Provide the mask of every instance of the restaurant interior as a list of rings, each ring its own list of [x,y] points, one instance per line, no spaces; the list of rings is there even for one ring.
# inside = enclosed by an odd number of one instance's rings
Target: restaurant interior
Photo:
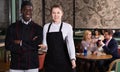
[[[6,51],[5,48],[5,43],[4,43],[6,35],[6,31],[9,25],[10,25],[20,18],[21,15],[20,12],[21,3],[24,1],[31,1],[33,5],[34,6],[32,19],[41,26],[43,27],[45,24],[51,21],[50,10],[51,6],[55,4],[59,4],[63,7],[64,13],[63,17],[63,21],[68,23],[72,25],[73,29],[73,35],[75,47],[76,53],[76,72],[84,72],[84,69],[87,69],[83,67],[83,64],[85,64],[80,62],[83,60],[94,60],[92,59],[88,59],[87,57],[83,58],[84,54],[81,58],[79,55],[80,55],[79,50],[79,45],[81,42],[83,38],[83,33],[84,35],[85,30],[90,30],[93,34],[96,29],[100,31],[101,32],[107,29],[110,29],[114,32],[113,37],[118,43],[118,52],[120,55],[120,0],[0,0],[0,72],[9,72],[9,67],[11,59],[10,51]],[[117,67],[119,68],[120,66],[120,60],[119,60],[112,62],[115,63],[117,65],[116,70],[119,70],[113,72],[120,72],[120,69],[118,69],[117,68]],[[39,54],[39,58],[41,61],[39,62],[44,62],[44,58],[45,54]],[[95,65],[94,68],[95,70],[92,72],[99,72],[99,71]],[[41,70],[42,68],[41,72],[44,72],[44,67],[42,64]],[[100,56],[97,56],[98,59],[95,59],[94,62],[96,63]],[[100,60],[105,60],[104,58],[102,59],[100,57]],[[112,57],[110,56],[111,57],[108,56],[109,57],[108,59]],[[109,66],[112,68],[112,65]],[[94,56],[91,57],[94,58]],[[110,72],[109,70],[108,72]]]

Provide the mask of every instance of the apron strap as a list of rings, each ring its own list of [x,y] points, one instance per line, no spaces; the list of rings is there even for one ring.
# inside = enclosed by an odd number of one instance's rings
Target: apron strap
[[[60,33],[62,28],[63,22],[61,22],[61,25],[59,31]]]
[[[53,23],[51,22],[48,28],[47,33],[49,32],[51,24]]]

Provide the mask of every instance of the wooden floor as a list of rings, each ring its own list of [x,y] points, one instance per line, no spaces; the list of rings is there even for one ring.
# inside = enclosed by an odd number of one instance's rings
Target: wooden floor
[[[0,60],[0,72],[8,72],[9,68],[9,63],[6,63],[2,60]]]

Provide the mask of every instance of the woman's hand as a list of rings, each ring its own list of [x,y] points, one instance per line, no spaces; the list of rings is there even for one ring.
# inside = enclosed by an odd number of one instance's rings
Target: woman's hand
[[[38,45],[39,47],[38,52],[40,53],[38,54],[42,54],[46,52],[47,52],[46,46],[42,44]]]
[[[46,46],[42,44],[37,45],[41,48],[46,48]]]
[[[74,60],[71,61],[72,65],[72,69],[74,69],[76,66],[76,61]]]
[[[93,54],[97,55],[98,51],[94,51]]]

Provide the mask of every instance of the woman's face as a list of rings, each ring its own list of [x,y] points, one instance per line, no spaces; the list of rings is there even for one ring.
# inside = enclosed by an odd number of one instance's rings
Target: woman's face
[[[97,31],[95,31],[95,35],[99,35],[99,32]]]
[[[60,22],[62,18],[63,14],[62,10],[59,8],[53,8],[52,11],[52,18],[54,22]]]
[[[86,39],[91,39],[91,35],[92,37],[91,32],[89,32],[86,37],[88,38]]]

